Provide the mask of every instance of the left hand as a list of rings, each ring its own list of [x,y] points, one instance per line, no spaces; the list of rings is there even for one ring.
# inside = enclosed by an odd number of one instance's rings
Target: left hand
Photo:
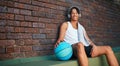
[[[91,44],[92,48],[91,53],[91,55],[93,58],[96,52],[95,50],[97,50],[97,46],[95,44]]]

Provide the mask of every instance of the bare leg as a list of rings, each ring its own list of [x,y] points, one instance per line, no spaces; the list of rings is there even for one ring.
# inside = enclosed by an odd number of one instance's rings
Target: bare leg
[[[109,64],[109,66],[119,66],[118,63],[118,62],[110,46],[93,46],[93,50],[91,55],[92,57],[96,57],[100,55],[105,55]]]
[[[81,43],[77,43],[76,45],[75,43],[76,55],[78,59],[78,62],[80,66],[88,66],[88,59],[85,52],[84,45]]]

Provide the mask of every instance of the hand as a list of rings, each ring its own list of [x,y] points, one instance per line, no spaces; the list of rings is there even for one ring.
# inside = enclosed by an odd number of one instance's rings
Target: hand
[[[62,40],[60,41],[59,39],[55,44],[54,47],[55,49],[59,44],[61,42],[65,40]]]
[[[91,41],[88,43],[92,46],[96,45]]]
[[[94,56],[96,52],[95,50],[97,50],[97,46],[94,44],[90,45],[92,46],[92,49],[90,54],[92,55],[90,56]]]
[[[54,46],[55,49],[58,45],[59,45],[60,41],[57,41]]]

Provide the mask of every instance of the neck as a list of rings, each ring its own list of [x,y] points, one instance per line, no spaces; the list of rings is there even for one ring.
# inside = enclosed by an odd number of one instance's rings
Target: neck
[[[71,21],[72,26],[76,29],[78,29],[78,21]]]
[[[72,21],[71,19],[71,23],[77,24],[79,22],[77,21]]]

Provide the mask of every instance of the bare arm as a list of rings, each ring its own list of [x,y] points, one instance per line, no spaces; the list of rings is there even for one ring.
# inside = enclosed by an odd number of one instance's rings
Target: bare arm
[[[86,32],[85,30],[85,36],[89,42],[91,46],[92,45],[95,45],[91,39],[89,38],[87,33]]]
[[[66,22],[62,24],[60,28],[60,32],[59,37],[56,43],[55,43],[54,47],[58,47],[57,46],[60,42],[64,40],[65,33],[67,29],[67,25],[68,26],[67,22]]]

